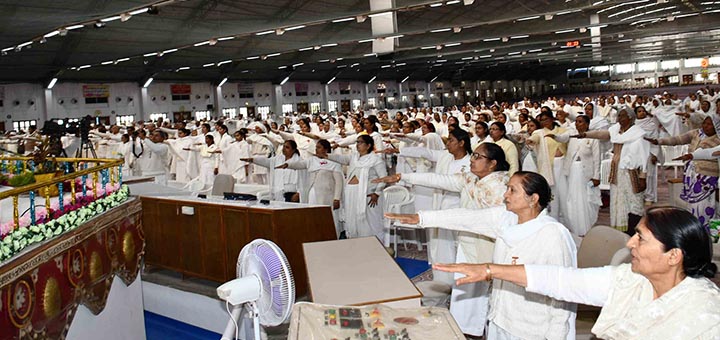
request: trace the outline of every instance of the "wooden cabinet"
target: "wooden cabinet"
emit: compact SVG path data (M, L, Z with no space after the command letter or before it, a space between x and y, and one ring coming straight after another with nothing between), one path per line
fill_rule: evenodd
M173 199L142 197L143 219L146 241L145 263L173 270L187 275L207 279L221 283L235 278L237 257L241 249L254 239L261 238L273 241L281 248L288 258L296 283L297 295L301 296L307 293L307 274L304 260L302 244L308 242L334 240L336 236L330 207L291 208L285 209L270 209L259 207L246 207L235 205L223 205ZM183 207L186 211L192 209L192 213L183 213Z

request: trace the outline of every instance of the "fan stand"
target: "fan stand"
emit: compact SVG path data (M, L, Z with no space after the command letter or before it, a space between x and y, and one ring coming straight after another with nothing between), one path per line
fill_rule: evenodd
M253 302L248 302L250 308L249 309L250 317L252 318L253 322L253 326L254 336L255 340L262 340L261 336L259 320L259 311L256 304Z
M253 302L247 302L246 304L233 306L231 313L232 320L229 321L221 340L232 340L239 339L250 340L244 338L247 334L247 332L243 332L242 338L239 334L243 324L247 325L241 320L240 316L242 315L243 309L247 309L247 316L253 320L253 326L254 340L262 340L261 332L261 327L259 323L259 311L256 304ZM236 323L237 325L237 333L236 332ZM238 337L235 335L238 334Z

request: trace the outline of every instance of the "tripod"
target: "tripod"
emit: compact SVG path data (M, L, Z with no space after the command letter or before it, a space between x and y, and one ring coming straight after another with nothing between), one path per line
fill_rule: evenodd
M90 141L89 139L81 138L81 142L79 147L76 153L76 157L79 158L83 158L83 150L85 154L84 158L89 158L89 154L92 154L93 158L98 158L95 150L93 145Z

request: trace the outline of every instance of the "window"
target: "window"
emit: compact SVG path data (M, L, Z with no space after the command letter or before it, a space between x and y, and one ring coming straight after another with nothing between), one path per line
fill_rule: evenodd
M261 115L269 115L270 111L270 107L268 106L259 106L257 112Z
M668 82L671 84L675 84L679 83L679 76L669 76L668 78Z
M283 114L288 113L293 113L294 109L293 104L283 104L282 107L282 112Z
M85 104L107 104L108 102L108 97L92 97L88 98L85 98Z
M314 102L316 103L310 103L310 110L312 114L319 113L321 110L321 104L318 102Z
M34 120L22 120L20 121L13 121L13 126L14 130L18 131L27 131L30 126L36 126L38 121Z
M680 64L680 61L678 60L669 60L667 61L661 61L661 69L665 70L672 69L678 69Z
M353 99L355 100L352 100L352 105L353 111L357 111L361 104L361 100L357 99Z
M709 58L709 64L712 65L720 65L720 57L713 57Z
M638 63L638 72L642 72L655 71L657 67L657 63L655 62L642 62Z
M0 107L3 107L4 105L3 101L4 100L0 99Z
M161 117L163 121L167 121L167 114L165 113L152 113L154 114L150 114L150 120L153 121L158 121Z
M134 115L118 115L120 116L116 116L116 124L119 125L129 125L133 123L134 121Z
M248 110L247 107L240 107L239 110L240 116L246 118L247 118L248 114Z
M374 108L376 105L376 98L368 98L368 106Z
M197 120L210 119L210 111L204 110L200 110L202 111L195 111L195 115Z
M684 66L684 67L688 68L695 67L701 67L701 63L703 58L687 58L689 59L685 59Z
M251 92L239 92L238 94L238 98L254 98L254 95L251 88L250 91Z
M338 102L335 100L331 101L328 101L328 111L331 112L337 112L338 106Z
M227 117L231 119L235 119L237 116L237 109L235 108L225 108L223 109L222 110L222 115Z
M615 73L619 74L623 74L632 73L634 70L634 65L632 64L620 64L615 66Z
M646 77L648 78L644 78L644 83L647 84L652 85L656 83L656 81L655 77Z
M172 101L189 101L190 99L190 94L173 94L172 97Z

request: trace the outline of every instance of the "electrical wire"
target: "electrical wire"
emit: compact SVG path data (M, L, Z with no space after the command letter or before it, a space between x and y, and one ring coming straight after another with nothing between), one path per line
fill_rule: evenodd
M233 323L235 327L235 335L234 339L239 339L239 328L237 323L230 310L229 305L229 301L226 300L226 310L229 315L230 319Z

